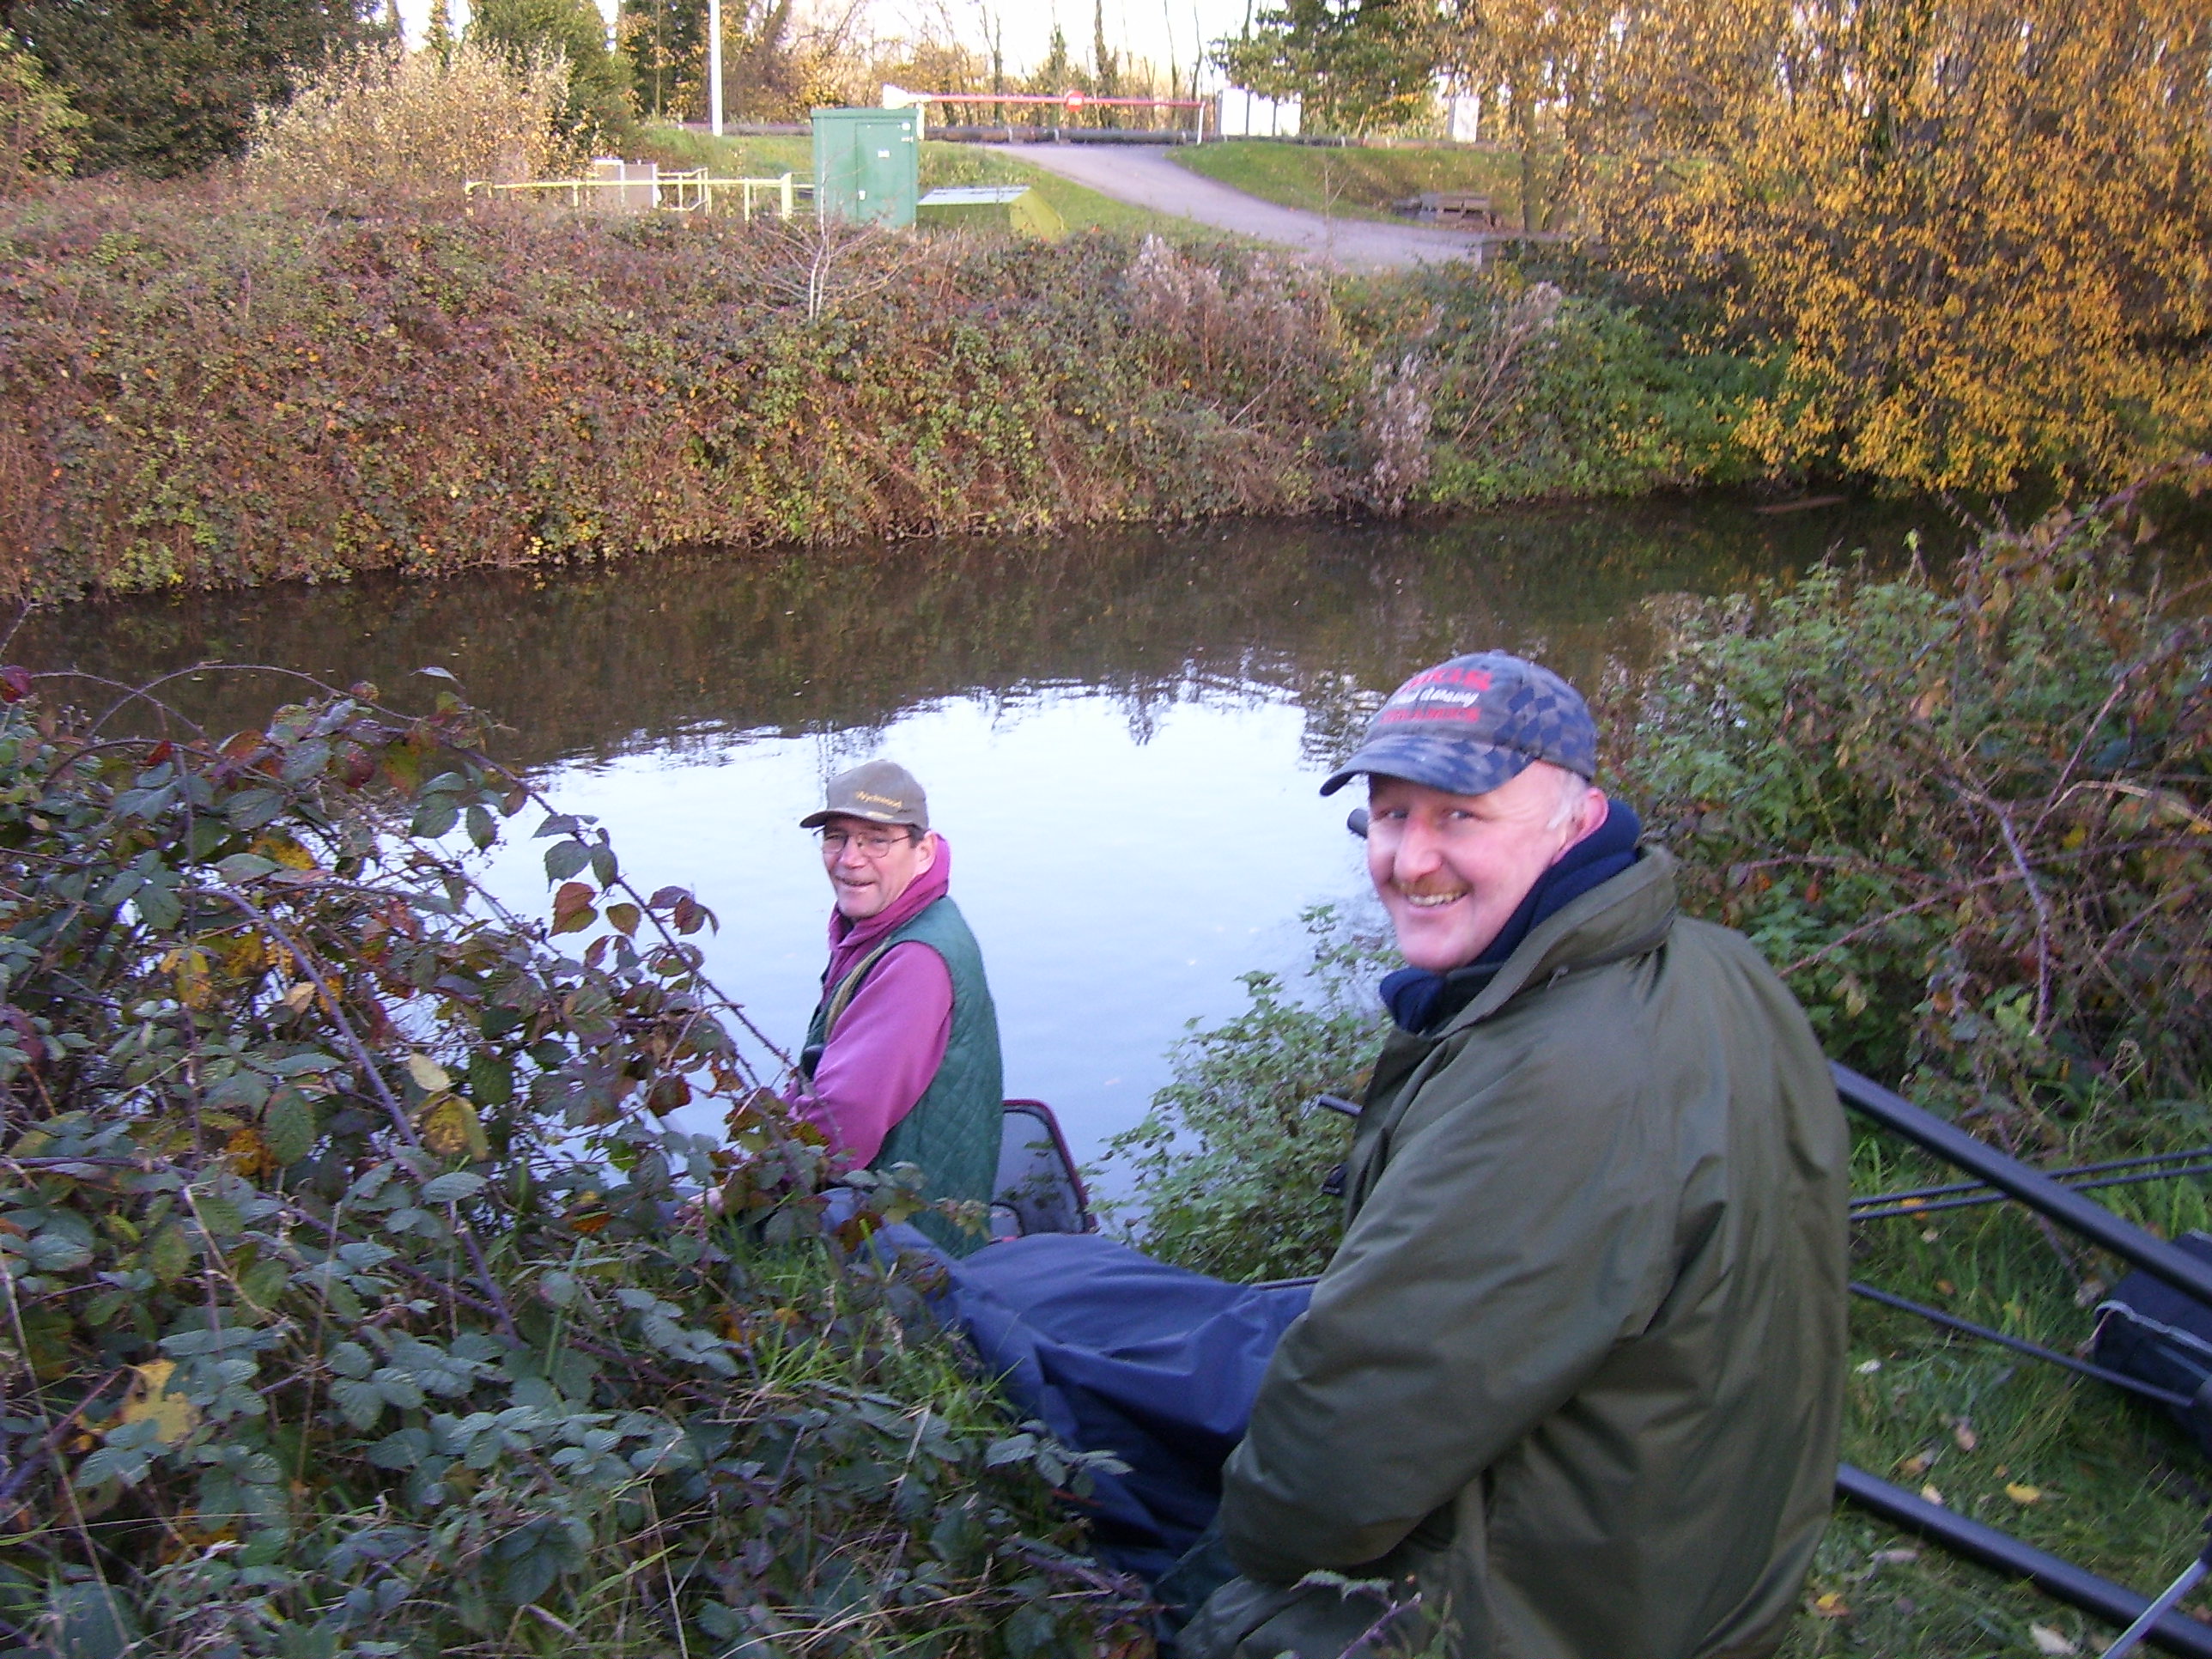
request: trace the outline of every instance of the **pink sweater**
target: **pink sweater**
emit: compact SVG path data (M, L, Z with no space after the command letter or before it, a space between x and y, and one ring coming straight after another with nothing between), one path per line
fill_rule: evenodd
M946 1052L952 1012L952 981L943 958L924 944L910 941L895 946L876 964L843 1012L817 1063L811 1087L794 1092L794 1103L856 1166L875 1158L890 1130L911 1111L932 1083ZM823 977L824 994L888 936L948 891L951 850L940 836L936 860L893 904L876 916L854 923L833 909L829 924L830 963Z

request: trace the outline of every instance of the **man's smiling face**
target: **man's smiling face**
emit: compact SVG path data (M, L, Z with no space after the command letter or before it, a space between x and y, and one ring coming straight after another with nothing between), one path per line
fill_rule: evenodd
M935 866L938 838L932 833L917 833L906 825L884 825L850 816L835 815L822 827L821 846L825 870L832 884L836 909L849 921L858 922L878 915L895 903L920 876Z
M1475 796L1456 795L1396 777L1370 776L1367 855L1370 878L1395 926L1401 955L1413 967L1440 972L1472 963L1497 937L1541 875L1568 848L1605 819L1605 798L1574 774L1537 762L1499 787Z

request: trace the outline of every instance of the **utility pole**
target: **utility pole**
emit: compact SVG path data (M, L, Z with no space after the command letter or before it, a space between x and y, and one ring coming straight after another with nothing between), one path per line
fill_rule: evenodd
M722 16L721 0L709 0L709 62L708 70L711 133L719 137L724 135L724 88L722 49Z

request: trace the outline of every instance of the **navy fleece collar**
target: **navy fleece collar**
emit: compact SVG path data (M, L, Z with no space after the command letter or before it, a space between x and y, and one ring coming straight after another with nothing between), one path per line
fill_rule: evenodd
M1419 1035L1444 1021L1471 1003L1532 930L1568 904L1632 866L1642 828L1636 812L1624 803L1613 800L1603 824L1574 846L1541 875L1495 939L1473 963L1442 973L1409 967L1387 975L1379 984L1380 994L1397 1024L1410 1034Z

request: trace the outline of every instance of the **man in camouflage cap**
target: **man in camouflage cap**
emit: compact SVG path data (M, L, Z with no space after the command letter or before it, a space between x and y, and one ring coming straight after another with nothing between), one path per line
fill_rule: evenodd
M1233 1577L1181 1635L1184 1659L1320 1659L1372 1644L1377 1628L1472 1659L1751 1659L1778 1646L1831 1504L1844 1351L1846 1135L1822 1054L1796 1004L1747 940L1677 914L1668 855L1640 843L1636 814L1592 786L1597 735L1583 699L1554 673L1515 656L1487 652L1437 664L1397 690L1323 793L1366 777L1368 869L1408 965L1382 983L1396 1027L1375 1069L1346 1170L1346 1233L1309 1304L1274 1350L1243 1441L1225 1466L1218 1527ZM1386 1593L1345 1592L1342 1579L1380 1581ZM1340 1575L1334 1587L1298 1584L1317 1569Z

